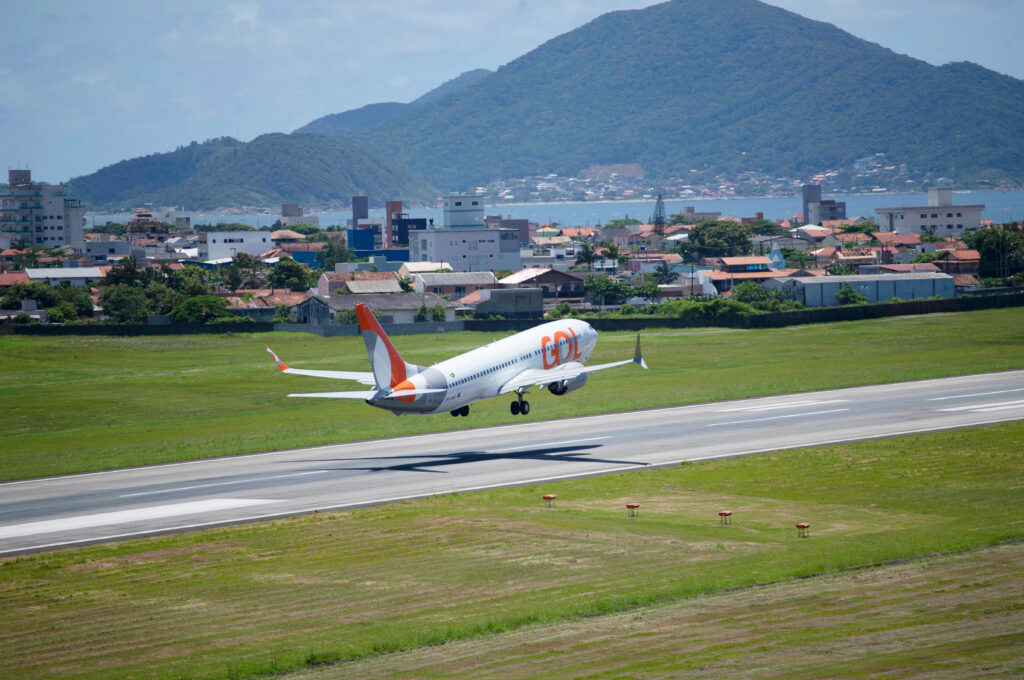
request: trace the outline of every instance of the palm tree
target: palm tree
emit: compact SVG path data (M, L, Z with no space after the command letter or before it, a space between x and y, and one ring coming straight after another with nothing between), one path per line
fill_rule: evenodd
M657 284L662 285L667 285L675 281L676 275L669 264L665 261L662 261L654 271L653 273Z
M581 243L577 249L575 264L587 264L588 271L591 270L596 259L596 253L593 247L588 243Z

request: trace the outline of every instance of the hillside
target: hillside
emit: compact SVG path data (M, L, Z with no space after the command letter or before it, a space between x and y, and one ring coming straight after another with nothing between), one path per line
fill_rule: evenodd
M612 12L552 40L471 85L398 114L352 137L353 141L420 174L447 192L498 178L553 172L571 175L592 164L641 163L649 176L685 176L693 168L705 173L752 170L796 176L851 162L866 155L884 151L891 163L907 163L918 172L931 171L962 181L980 178L1024 178L1024 157L1017 150L1024 135L1024 82L964 62L936 67L855 37L839 29L754 0L676 0L640 10Z
M406 171L384 162L345 140L326 136L275 133L261 136L247 143L230 138L221 138L180 148L172 152L155 154L119 162L89 175L75 178L68 183L69 194L86 202L91 209L130 209L146 204L183 206L187 209L198 210L244 206L269 206L287 202L296 202L308 205L348 201L352 195L368 195L375 204L393 196L410 201L433 201L438 194L429 184Z
M486 69L478 69L463 73L407 104L395 102L372 104L340 113L321 117L295 130L296 133L325 135L345 137L377 125L406 111L413 107L442 99L452 94L492 73Z

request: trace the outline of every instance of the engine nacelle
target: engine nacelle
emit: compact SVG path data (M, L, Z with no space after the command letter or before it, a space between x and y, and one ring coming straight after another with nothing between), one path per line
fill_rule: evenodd
M563 395L581 388L587 383L588 374L584 373L570 380L564 380L550 383L547 388L553 395Z

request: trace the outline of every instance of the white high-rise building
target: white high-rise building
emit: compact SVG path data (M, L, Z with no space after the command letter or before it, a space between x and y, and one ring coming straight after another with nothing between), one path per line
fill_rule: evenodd
M894 232L900 234L916 233L920 234L929 233L941 237L961 237L968 230L980 228L981 214L986 206L982 204L970 205L953 205L952 200L952 189L948 187L932 187L928 193L928 206L907 206L876 208L880 230L884 232Z
M518 231L509 229L488 228L484 220L484 207L481 198L470 196L449 196L444 198L443 229L418 230L409 234L410 250L410 261L449 262L456 272L511 270L516 272L521 265Z
M84 224L86 209L79 200L66 197L64 183L56 185L32 182L30 170L9 170L9 184L0 187L0 237L10 240L11 244L40 245L55 248L69 245L84 253Z

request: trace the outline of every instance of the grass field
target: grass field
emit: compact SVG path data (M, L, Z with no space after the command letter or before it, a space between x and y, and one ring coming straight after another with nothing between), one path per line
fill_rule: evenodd
M917 663L962 677L990 667L1008 677L1020 672L1020 550L1018 546L902 569L913 577L888 587L890 571L821 580L817 590L792 579L922 555L972 550L1024 537L1024 421L979 428L785 452L469 494L449 495L390 505L0 560L0 677L243 678L332 662L331 677L476 675L477 663L493 677L539 677L554 667L597 677L676 676L693 671L710 676L756 675L762 663L788 677L852 674L907 676ZM735 511L733 525L721 526L716 512L724 507ZM811 522L811 537L797 538L794 523ZM641 516L626 517L624 502L641 502ZM540 495L559 493L557 507L544 509ZM724 590L760 584L778 585L730 594ZM853 635L873 646L858 655ZM705 636L694 641L682 634L696 628ZM786 663L784 646L801 647Z
M483 637L334 665L289 677L299 680L471 677L510 680L537 678L764 678L886 677L911 678L1021 678L1024 674L1024 545L1019 543L969 553L752 588L558 624L535 626L505 635Z
M306 368L369 370L361 338L330 338L293 334L140 337L136 338L0 336L0 481L171 461L513 422L506 398L475 404L469 418L395 416L354 401L286 399L286 393L335 389L351 384L285 375L266 381L276 371L262 345L271 345L290 365ZM645 355L651 367L638 387L639 369L629 366L596 374L584 390L563 397L534 393L530 419L562 418L575 415L953 375L1024 368L1024 308L892 318L767 330L696 329L647 331L642 334ZM395 343L408 361L427 365L492 340L479 332L396 337ZM632 356L635 334L602 332L593 361L607 361Z

